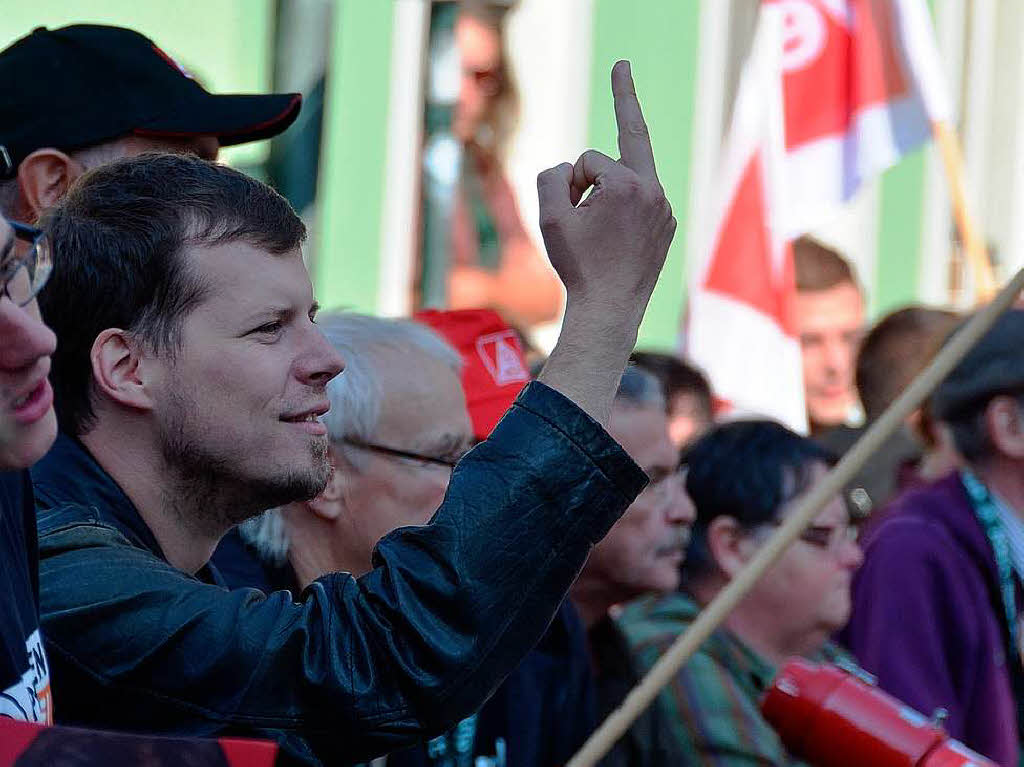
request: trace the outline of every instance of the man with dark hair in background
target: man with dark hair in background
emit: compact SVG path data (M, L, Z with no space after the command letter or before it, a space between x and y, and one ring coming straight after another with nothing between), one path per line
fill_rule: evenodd
M631 362L657 376L665 393L669 423L669 437L675 446L681 449L702 435L711 425L714 417L712 394L709 383L701 371L672 354L652 351L635 351L631 357Z
M55 675L62 685L61 719L79 724L182 734L261 733L277 739L293 764L360 760L442 731L477 708L541 636L587 554L644 486L645 476L605 432L616 388L676 225L661 188L627 63L619 62L611 73L622 161L592 151L538 176L542 229L552 262L565 277L568 300L562 335L538 381L528 385L497 430L463 459L431 524L397 531L377 545L376 567L357 581L342 573L323 576L295 604L287 592L224 591L207 560L221 537L235 524L267 508L316 495L328 482L325 387L344 362L314 327L316 306L301 255L302 223L277 193L235 171L184 155L149 156L110 163L83 177L47 217L47 228L65 251L61 275L47 291L43 308L61 339L53 366L62 436L33 474L39 507L41 614ZM595 183L602 193L579 202Z
M854 362L864 323L864 300L852 268L836 251L808 237L801 237L792 243L797 287L796 306L796 324L800 335L806 408L812 433L818 433L829 428L858 421L858 404L854 381Z
M586 627L597 690L598 720L602 720L616 708L640 678L630 659L626 640L614 621L614 612L625 602L650 593L662 593L674 590L679 582L679 565L683 558L694 512L682 488L682 478L678 471L678 452L669 439L664 395L656 377L637 366L629 366L621 378L608 430L652 480L591 554L570 593ZM680 764L674 752L663 736L657 709L647 709L605 758L606 767L633 767Z
M187 152L209 159L216 159L220 147L272 137L286 129L297 117L302 103L300 94L216 95L208 93L190 74L146 37L132 30L106 25L79 24L50 30L40 26L0 52L0 170L0 212L11 218L33 221L62 197L72 182L87 170L120 158L153 151Z
M857 388L864 408L867 425L873 423L906 389L928 364L959 322L958 314L950 311L920 306L910 306L891 312L876 323L863 341L857 358L856 373ZM944 428L933 419L926 404L907 417L905 425L862 469L859 478L876 508L888 502L894 493L912 481L934 479L951 471L958 463L955 447Z
M839 651L827 643L830 635L845 624L850 610L850 578L862 559L845 506L836 495L805 532L764 575L721 626L673 678L654 704L661 713L665 739L678 751L680 765L796 765L758 708L759 699L789 655L839 657ZM748 563L793 507L825 474L832 459L820 446L774 422L738 421L716 427L692 446L685 457L686 491L697 511L683 568L681 591L642 600L626 608L620 620L640 669L648 671L673 642Z
M942 724L952 737L1000 764L1017 764L1022 748L1021 710L1024 699L1024 669L1021 656L1020 585L1024 567L1024 398L1024 311L1012 310L1003 315L934 392L931 404L935 416L948 426L964 467L952 474L899 496L864 535L865 562L854 583L853 615L843 639L866 669L877 676L880 687L927 714L942 708L949 714Z
M960 318L955 312L922 306L908 306L893 311L878 320L861 342L856 364L856 384L867 422L873 422L891 405L930 361L942 343L956 327Z
M878 321L861 343L856 360L856 381L866 420L864 427L838 426L816 436L818 440L837 456L845 453L863 433L896 399L924 368L958 321L957 314L948 311L917 306L911 306L893 311ZM871 456L848 486L850 497L860 515L882 507L901 489L921 479L932 479L954 468L957 461L955 450L942 426L934 422L925 404L907 418L906 423Z

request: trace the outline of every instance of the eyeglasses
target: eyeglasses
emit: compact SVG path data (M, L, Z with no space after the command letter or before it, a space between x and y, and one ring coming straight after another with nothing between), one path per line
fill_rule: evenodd
M797 539L827 551L834 553L839 551L844 543L856 543L860 531L858 525L848 524L832 526L820 526L812 525L805 529ZM779 519L768 524L778 527L783 523Z
M452 470L462 456L450 458L431 456L363 441L351 439L345 439L340 441L350 446L378 453L384 455L416 461L432 465L442 466Z
M12 259L0 268L0 297L7 296L17 307L23 307L32 301L45 285L53 269L52 252L48 238L42 230L17 222L9 221L16 239L30 244L27 254L20 258ZM25 275L21 274L23 268Z

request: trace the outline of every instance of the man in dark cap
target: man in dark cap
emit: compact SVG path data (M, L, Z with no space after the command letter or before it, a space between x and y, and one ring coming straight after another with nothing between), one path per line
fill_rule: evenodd
M41 26L0 52L0 164L0 212L14 220L33 221L61 198L70 184L84 172L100 164L149 151L180 151L215 160L219 148L271 137L285 130L296 119L302 103L300 94L238 95L209 94L187 71L149 39L135 31L119 27L81 24L50 30Z
M941 708L949 713L944 725L951 735L1000 764L1017 764L1021 753L1021 707L1024 702L1024 673L1021 656L1021 579L1024 569L1024 310L1007 312L939 387L931 402L936 418L948 425L966 467L897 499L864 539L865 562L854 582L853 614L845 639L865 669L877 675L880 686L920 711L930 713Z

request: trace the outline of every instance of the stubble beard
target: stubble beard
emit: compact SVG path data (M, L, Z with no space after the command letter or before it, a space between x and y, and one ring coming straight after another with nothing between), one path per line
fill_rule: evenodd
M267 467L265 471L246 471L244 467L245 456L217 441L211 426L199 422L197 410L175 392L161 422L160 445L168 481L167 503L178 511L184 522L210 529L223 531L268 509L315 497L325 488L331 472L326 437L310 437L308 444L309 461L303 466Z

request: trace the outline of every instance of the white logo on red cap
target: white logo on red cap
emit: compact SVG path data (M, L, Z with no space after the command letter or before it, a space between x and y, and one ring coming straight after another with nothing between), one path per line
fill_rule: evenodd
M518 338L513 330L506 330L500 332L481 336L476 339L476 349L485 367L491 375L497 385L503 386L529 380L529 375L522 362L521 355L521 346Z

